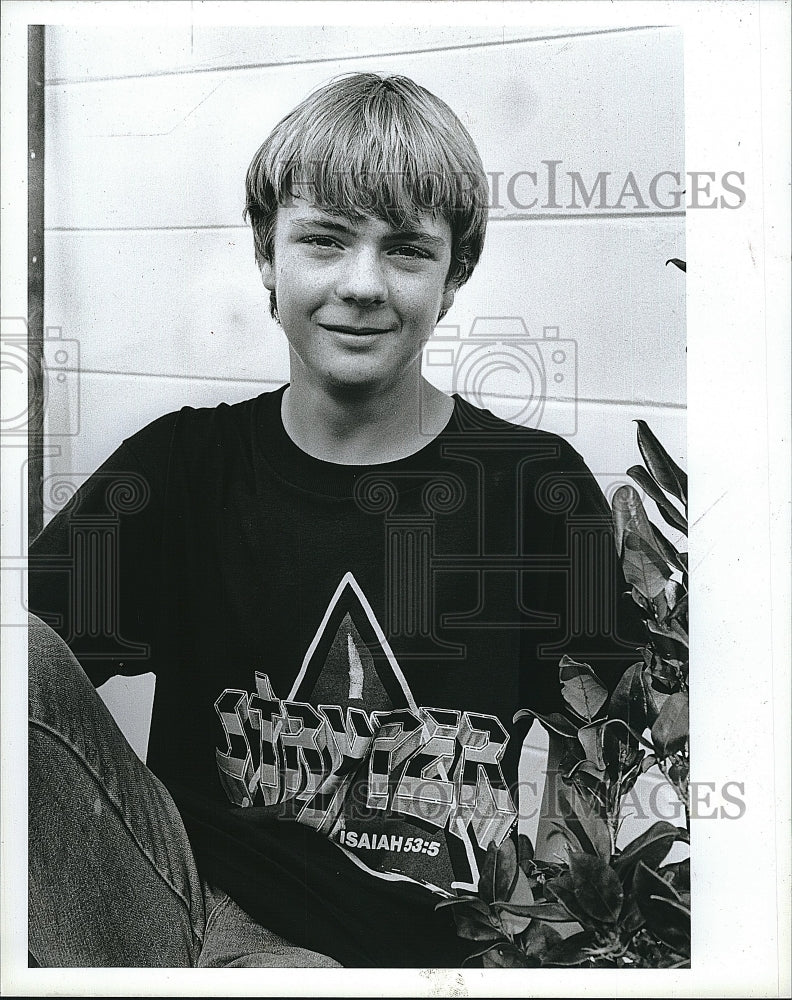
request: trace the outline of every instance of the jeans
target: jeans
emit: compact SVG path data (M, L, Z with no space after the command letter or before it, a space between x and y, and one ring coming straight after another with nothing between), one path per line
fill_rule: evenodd
M165 787L132 751L102 700L68 647L49 627L31 615L29 641L29 950L40 967L340 967L333 959L290 944L252 920L229 896L201 880L179 812Z

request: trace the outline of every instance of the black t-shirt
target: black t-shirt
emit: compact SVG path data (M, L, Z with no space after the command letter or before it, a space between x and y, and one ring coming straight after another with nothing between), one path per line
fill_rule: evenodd
M513 426L457 398L448 427L417 453L401 461L366 467L340 466L308 457L289 440L279 415L283 389L234 405L169 413L124 442L38 537L31 550L30 607L64 636L95 685L112 675L154 672L157 678L147 763L169 788L184 819L202 876L224 889L257 920L299 944L321 951L348 966L456 966L463 956L448 909L433 909L442 896L474 888L486 844L515 833L518 807L517 768L525 730L511 721L524 706L547 712L561 709L557 664L563 653L590 663L610 685L633 658L639 635L613 547L608 506L580 456L561 437Z

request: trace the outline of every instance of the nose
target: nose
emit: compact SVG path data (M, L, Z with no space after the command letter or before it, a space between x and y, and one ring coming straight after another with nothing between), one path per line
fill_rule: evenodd
M373 247L358 247L348 252L345 256L339 277L337 290L340 297L345 300L351 300L361 304L380 304L388 298L388 288L378 249Z

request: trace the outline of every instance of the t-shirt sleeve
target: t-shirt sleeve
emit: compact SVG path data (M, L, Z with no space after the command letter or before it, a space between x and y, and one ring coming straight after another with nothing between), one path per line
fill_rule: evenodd
M645 627L630 594L615 547L611 511L599 485L579 454L564 439L557 439L558 457L541 471L533 483L534 502L531 516L539 519L545 537L551 541L541 550L547 566L544 613L553 624L526 632L524 645L526 666L521 694L524 706L542 713L564 711L559 674L559 662L564 655L589 664L611 691L627 667L641 657L637 649L646 641Z
M169 414L152 423L124 442L78 490L35 539L29 550L28 601L30 610L60 634L97 687L112 675L156 672L153 641L159 628L161 573L160 563L162 519L175 414Z

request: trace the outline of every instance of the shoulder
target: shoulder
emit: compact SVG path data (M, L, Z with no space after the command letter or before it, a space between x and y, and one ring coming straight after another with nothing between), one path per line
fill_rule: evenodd
M568 470L574 472L582 469L588 471L584 459L566 439L549 431L513 423L495 415L490 411L474 405L456 394L455 426L460 438L478 444L484 451L489 444L492 454L507 452L527 458L539 466L550 467L558 471Z
M264 412L272 408L274 399L282 393L280 389L232 404L223 402L211 407L194 407L187 405L160 416L123 441L124 445L143 459L159 453L164 450L170 452L176 449L185 454L202 454L235 438L240 441L249 437L254 433L256 423Z
M610 524L610 510L595 477L578 451L564 438L548 431L514 424L468 402L457 396L456 421L459 443L451 449L481 467L486 473L487 482L505 495L515 490L526 512L543 512L549 515L579 515L594 516Z
M231 404L223 402L213 407L184 406L161 416L124 440L121 450L132 457L151 484L163 484L171 481L175 475L208 477L225 475L227 468L252 465L255 443L259 429L277 408L281 389Z

